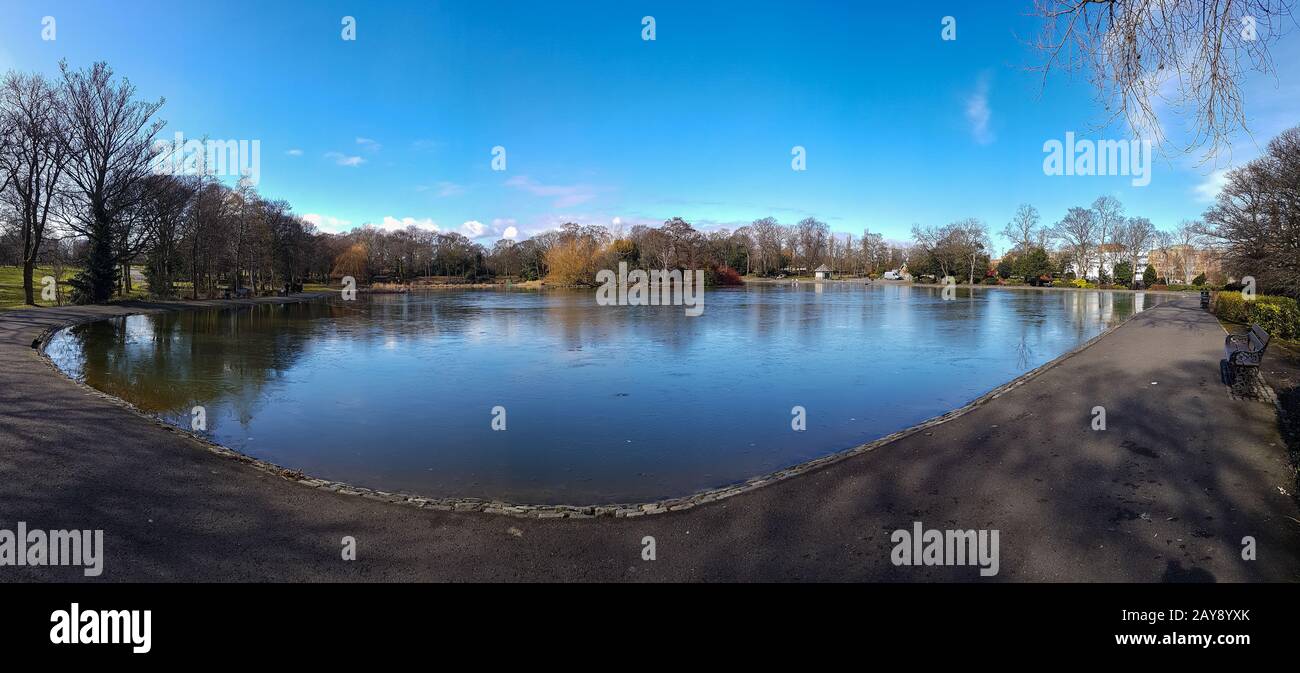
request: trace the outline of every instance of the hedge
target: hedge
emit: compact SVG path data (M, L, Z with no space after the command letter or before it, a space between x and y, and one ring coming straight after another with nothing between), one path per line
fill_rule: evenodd
M1284 339L1293 339L1300 338L1300 308L1296 300L1288 297L1265 295L1257 295L1254 301L1246 301L1240 292L1217 292L1214 297L1212 308L1213 313L1224 320L1245 324L1259 324L1272 336Z

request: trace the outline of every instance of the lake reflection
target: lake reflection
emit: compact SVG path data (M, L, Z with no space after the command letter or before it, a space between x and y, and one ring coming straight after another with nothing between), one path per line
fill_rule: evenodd
M342 301L132 316L67 328L52 338L47 352L66 373L186 428L194 405L206 407L207 434L215 441L250 455L321 477L386 490L434 496L483 497L530 503L595 503L648 501L724 485L851 447L951 410L1073 348L1134 313L1160 301L1155 295L1101 292L959 291L956 301L942 301L937 288L803 284L709 291L700 317L687 317L682 307L597 307L593 292L476 290L368 296ZM807 409L807 431L791 431L791 407ZM506 408L507 431L492 430L492 408Z

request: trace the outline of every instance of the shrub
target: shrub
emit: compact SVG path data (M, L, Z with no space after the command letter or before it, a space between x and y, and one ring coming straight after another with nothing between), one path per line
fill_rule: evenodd
M1284 339L1292 339L1300 337L1300 308L1294 298L1259 294L1254 301L1246 301L1240 292L1225 292L1216 292L1210 309L1214 314L1224 320L1245 324L1257 323L1273 336Z
M1272 335L1284 339L1294 339L1300 336L1300 312L1294 299L1282 297L1272 297L1286 302L1267 303L1253 302L1251 309L1251 321L1259 324Z
M1000 283L997 277L985 277L982 282L986 285L996 285Z
M739 286L744 284L740 274L729 266L723 265L716 268L714 271L712 280L714 285L721 286Z
M578 285L594 285L597 272L599 268L598 257L600 246L598 242L585 237L572 237L558 243L548 250L544 256L548 272L545 280L548 284L565 286Z
M1133 271L1131 263L1126 260L1115 264L1114 269L1114 281L1118 284L1126 286L1131 285L1133 281Z
M1040 247L1035 247L1026 252L1015 257L1013 262L1012 275L1022 277L1026 279L1048 277L1057 270L1046 251Z
M1151 287L1157 283L1157 274L1153 266L1148 265L1143 273L1142 277L1143 285L1146 287Z
M1201 273L1192 280L1192 285L1197 286L1204 285L1206 281L1206 277L1204 273Z

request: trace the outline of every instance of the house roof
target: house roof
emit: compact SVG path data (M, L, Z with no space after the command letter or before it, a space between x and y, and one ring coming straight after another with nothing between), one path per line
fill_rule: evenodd
M832 270L826 265L822 264L813 271L818 272L828 272Z

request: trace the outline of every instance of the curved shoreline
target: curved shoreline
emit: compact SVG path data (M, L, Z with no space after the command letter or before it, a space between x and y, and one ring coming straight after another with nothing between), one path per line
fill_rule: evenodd
M106 306L138 309L107 315L87 315L44 328L31 346L58 376L168 431L195 441L211 453L243 463L268 474L311 488L436 511L475 512L525 518L559 518L580 519L602 517L629 518L691 509L697 506L722 500L825 468L960 417L1028 382L1089 348L1106 336L1141 314L1136 312L1061 355L1002 384L959 407L876 439L748 479L686 495L645 502L592 505L550 505L514 503L495 499L464 497L437 498L402 492L392 492L314 477L303 472L254 457L220 444L140 409L125 399L109 394L68 376L55 363L45 350L54 333L77 325L128 316L162 312L213 309L234 309L242 307L310 302L329 298L333 293L308 293L282 297L272 297L244 300L190 300L159 302L125 302ZM1028 288L1033 289L1080 289L1076 288ZM1084 290L1102 292L1112 290Z
M829 456L792 478L778 474L762 488L738 483L735 494L687 510L632 518L551 512L549 516L497 516L405 506L300 485L292 475L246 467L266 464L212 448L99 392L71 382L31 348L32 340L52 327L102 317L177 308L176 303L42 309L0 314L0 526L21 521L44 527L105 530L105 582L569 581L1140 582L1168 581L1300 582L1300 510L1289 494L1295 481L1272 405L1232 397L1218 381L1223 332L1216 318L1183 299L1144 311L1075 352L908 436L877 439L876 449ZM1001 573L983 578L973 567L903 567L891 562L891 530L912 529L918 521L931 528L1001 530ZM0 567L0 584L10 581L88 582L78 567ZM1238 542L1245 533L1257 538L1260 560L1243 564ZM359 541L357 561L340 560L340 538ZM1106 432L1096 431L1089 412L1099 406L1110 411ZM645 537L659 541L657 561L642 558ZM215 309L287 299L201 303Z

